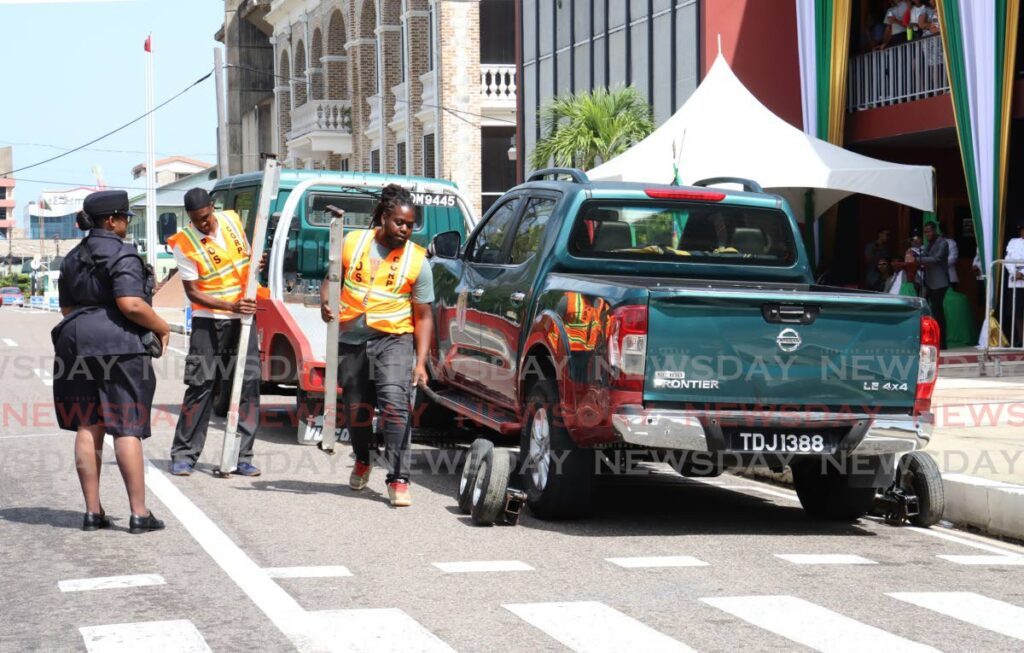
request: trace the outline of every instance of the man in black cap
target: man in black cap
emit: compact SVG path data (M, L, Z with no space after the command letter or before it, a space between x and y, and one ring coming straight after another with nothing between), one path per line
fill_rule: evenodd
M196 187L187 192L183 201L191 222L167 241L172 247L185 292L193 308L192 330L184 380L187 386L171 450L172 475L190 476L203 448L216 390L227 391L225 380L232 378L238 347L242 316L256 313L256 301L244 298L249 272L251 248L246 238L244 226L235 211L216 211L207 190ZM252 328L246 348L244 378L240 401L238 430L241 436L237 473L247 476L259 476L261 471L251 463L259 415L260 364L257 342L257 329Z

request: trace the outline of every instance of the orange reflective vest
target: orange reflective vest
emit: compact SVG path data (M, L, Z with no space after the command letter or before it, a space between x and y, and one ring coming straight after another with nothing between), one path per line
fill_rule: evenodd
M184 255L196 264L199 278L195 283L199 291L227 302L234 303L243 297L249 273L250 257L250 246L244 234L244 229L240 219L235 211L218 211L215 215L224 237L225 244L223 248L213 239L200 232L190 223L167 240L169 245L180 248ZM193 302L193 310L204 310L225 315L236 315L232 312L215 309Z
M571 351L592 351L597 345L603 333L602 313L606 313L609 305L600 297L592 306L582 294L575 292L566 292L568 303L564 320L564 324Z
M365 314L368 327L390 334L414 333L414 327L411 298L414 285L426 260L426 249L408 240L404 247L392 250L385 259L379 261L376 271L372 270L370 250L377 230L357 230L345 235L342 248L342 264L344 268L339 321L346 322Z

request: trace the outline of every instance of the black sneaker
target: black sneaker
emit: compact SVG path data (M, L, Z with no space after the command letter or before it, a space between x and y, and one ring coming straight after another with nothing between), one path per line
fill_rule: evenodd
M150 531L161 530L165 528L164 522L156 518L151 510L147 516L137 516L132 514L130 518L129 529L129 533L134 534L138 534Z
M84 531L96 531L94 530L109 528L111 524L110 520L103 512L99 513L94 513L86 512L84 515L82 529Z

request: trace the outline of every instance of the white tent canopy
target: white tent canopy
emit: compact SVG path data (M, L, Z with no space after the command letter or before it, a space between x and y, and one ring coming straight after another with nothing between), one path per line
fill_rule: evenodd
M787 199L799 219L804 220L805 192L813 188L815 218L849 194L860 193L878 197L926 211L934 210L932 167L896 164L856 154L806 134L775 115L751 94L719 55L706 77L685 104L652 134L622 154L588 172L589 179L669 183L673 178L673 163L678 162L681 181L686 184L714 177L741 177L756 181L767 191L778 193Z

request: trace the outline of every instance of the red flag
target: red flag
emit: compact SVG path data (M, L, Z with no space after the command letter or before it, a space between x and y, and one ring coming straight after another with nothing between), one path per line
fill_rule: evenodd
M151 53L152 51L152 39L151 35L148 35L144 45L145 51Z

